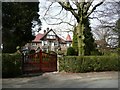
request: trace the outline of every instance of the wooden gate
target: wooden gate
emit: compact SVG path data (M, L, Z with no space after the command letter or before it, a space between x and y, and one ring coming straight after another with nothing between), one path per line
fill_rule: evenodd
M55 53L50 54L46 53L42 53L41 67L41 71L43 72L56 71L57 71L57 54Z
M43 72L48 72L57 71L57 54L55 53L50 53L52 54L45 53L41 51L40 52L32 54L27 55L25 56L24 54L23 58L22 69L23 73L28 73Z

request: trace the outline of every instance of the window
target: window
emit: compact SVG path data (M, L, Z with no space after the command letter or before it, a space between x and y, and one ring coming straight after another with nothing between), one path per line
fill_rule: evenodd
M58 42L54 42L54 46L58 46Z
M37 45L35 44L37 43L32 43L33 46Z
M42 42L45 44L43 45L47 45L47 41Z
M47 35L47 37L45 38L50 39L55 39L55 35Z
M52 46L55 46L54 42L52 42Z

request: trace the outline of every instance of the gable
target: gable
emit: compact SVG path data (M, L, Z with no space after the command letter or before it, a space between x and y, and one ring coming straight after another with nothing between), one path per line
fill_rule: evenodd
M47 34L50 35L56 35L55 32L51 31Z
M43 40L50 39L54 39L59 38L55 32L51 29L52 30L50 30L40 39Z
M47 39L56 39L56 34L52 31L48 32L48 34L46 36Z

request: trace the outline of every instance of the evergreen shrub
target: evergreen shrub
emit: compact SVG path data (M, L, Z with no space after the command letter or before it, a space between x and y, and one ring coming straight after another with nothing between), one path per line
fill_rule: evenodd
M75 49L73 47L69 47L68 49L67 47L67 56L72 56L76 55Z
M13 54L3 53L2 56L2 77L5 78L16 77L20 75L21 75L22 71L21 70L21 55L17 54Z

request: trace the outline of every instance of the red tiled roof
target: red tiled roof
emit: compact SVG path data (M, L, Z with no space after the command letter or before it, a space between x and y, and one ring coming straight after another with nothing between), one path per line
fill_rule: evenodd
M68 34L66 38L66 41L70 41L71 43L72 40L69 34Z
M36 42L40 41L40 39L45 35L40 33L39 34L38 33L33 41Z
M45 33L41 39L42 41L44 37L51 31L53 31L56 36L60 39L60 41L64 43L66 41L63 39L58 35L56 33L53 29L51 29Z
M59 35L57 35L52 29L50 30L44 34L39 33L39 35L38 33L33 41L34 42L40 42L41 39L42 41L44 37L52 30L57 36L60 40L61 42L65 43L65 41L73 42L72 41L72 40L69 34L67 35L66 40L62 39Z
M60 39L61 43L66 43L66 40L61 37L58 35L58 36Z

